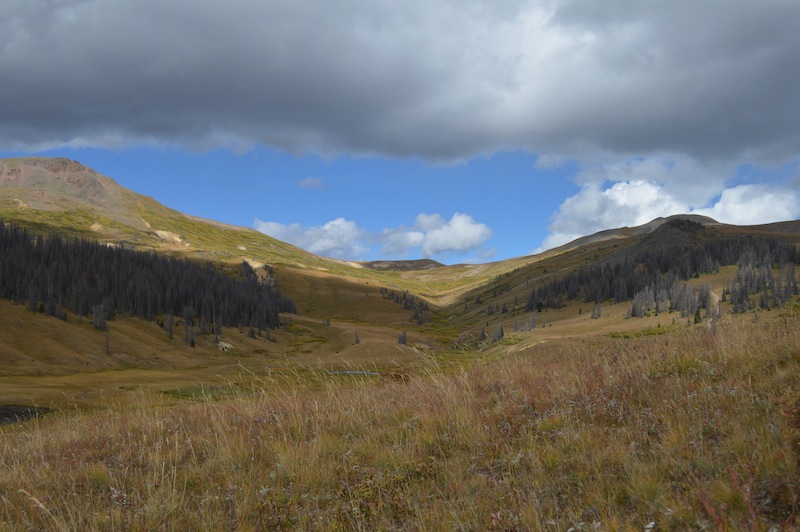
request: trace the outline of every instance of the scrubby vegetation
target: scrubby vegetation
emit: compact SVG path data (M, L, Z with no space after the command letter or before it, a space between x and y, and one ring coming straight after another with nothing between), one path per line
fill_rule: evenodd
M320 374L322 389L280 388L268 377L230 388L240 396L173 406L132 409L112 406L86 413L65 412L1 429L0 436L0 524L10 529L394 529L596 529L763 529L797 526L800 447L800 318L773 313L756 323L748 316L727 316L713 326L683 327L664 335L620 339L606 337L545 343L489 364L401 375L398 379L334 381Z

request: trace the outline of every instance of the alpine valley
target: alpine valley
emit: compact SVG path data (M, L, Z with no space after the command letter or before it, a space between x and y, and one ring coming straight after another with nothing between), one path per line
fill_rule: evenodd
M797 526L800 509L800 220L754 226L730 226L702 216L679 215L590 235L544 253L485 264L444 265L431 260L350 262L317 256L253 230L184 214L118 185L113 179L68 159L0 159L0 419L0 510L0 523L12 529L489 529L789 529Z

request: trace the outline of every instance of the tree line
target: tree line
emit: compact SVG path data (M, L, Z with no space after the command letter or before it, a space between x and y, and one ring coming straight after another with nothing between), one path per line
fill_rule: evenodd
M105 320L111 320L118 314L152 320L165 315L170 323L173 316L179 316L196 323L202 333L225 326L240 326L266 329L280 326L280 312L296 313L296 305L275 286L260 282L256 273L247 263L242 263L235 276L224 275L209 263L204 265L184 259L171 258L152 252L137 251L123 246L110 246L86 239L68 238L55 234L35 235L13 224L7 224L0 220L0 298L27 305L30 310L66 319L66 309L80 317L89 317L97 328L104 328Z
M795 245L772 238L752 236L720 237L691 246L683 245L667 246L661 249L642 252L632 258L584 268L531 290L525 307L529 311L563 307L565 299L569 301L581 299L587 303L609 301L620 302L636 300L632 315L644 315L649 304L660 311L667 300L671 301L671 310L694 312L699 304L701 308L707 306L706 294L696 294L693 300L679 282L702 275L719 272L720 267L737 264L744 265L737 279L729 283L728 295L743 303L745 297L758 291L754 285L780 287L767 295L768 303L776 304L797 293L797 284L794 280L794 268L790 265L800 263L800 252ZM782 272L779 281L770 276L773 268L777 268ZM696 222L681 221L684 225ZM756 261L756 256L764 259Z
M781 307L790 301L792 297L799 293L794 264L790 262L778 263L778 275L774 274L776 264L771 254L759 255L750 249L744 252L740 258L736 276L727 278L722 297L723 301L730 299L733 312L738 313L745 312L756 306L764 310ZM752 301L751 296L756 296L758 302Z
M381 286L380 291L383 298L393 301L397 304L402 305L404 309L414 311L411 320L420 325L430 322L429 307L428 303L423 300L416 297L407 290L403 292L397 292Z

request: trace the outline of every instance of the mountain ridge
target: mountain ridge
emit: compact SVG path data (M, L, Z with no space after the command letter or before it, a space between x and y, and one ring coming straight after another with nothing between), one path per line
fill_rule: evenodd
M638 246L652 247L653 235L676 220L687 220L706 228L708 236L747 231L784 238L793 238L800 233L800 222L790 221L742 228L720 223L710 217L688 214L660 217L640 226L611 229L584 236L546 252L488 263L444 265L427 259L354 262L318 256L249 228L206 219L172 209L151 198L122 187L112 179L72 159L31 157L14 159L0 159L0 216L34 230L50 231L180 255L199 260L234 264L244 260L254 265L268 264L282 269L284 276L316 271L345 276L358 284L370 280L401 289L411 290L443 306L454 303L466 293L518 269L567 260L559 258L568 255L583 256L583 261L634 255Z
M642 225L630 227L626 226L598 231L592 234L580 237L554 249L565 251L588 244L632 236L637 236L650 233L667 223L676 220L687 220L699 223L702 225L722 225L718 221L706 216L694 214L676 214L666 217L658 217Z
M411 519L429 528L475 520L474 528L574 525L576 520L649 528L793 526L796 522L796 463L787 450L798 436L798 283L800 220L741 228L678 216L600 233L573 246L487 264L446 266L427 260L351 263L318 257L250 230L189 216L134 195L116 197L150 225L138 230L101 205L105 188L93 189L92 174L68 164L81 178L62 182L87 194L83 201L42 189L0 186L0 219L12 222L0 234L26 233L16 241L34 250L67 241L96 249L90 256L146 255L60 236L65 234L116 243L208 263L218 277L257 273L253 284L274 282L297 303L299 314L282 313L274 330L217 320L217 294L207 295L205 317L160 308L143 318L124 310L113 317L73 310L55 295L51 279L77 279L108 293L137 282L125 260L111 270L120 274L108 283L86 281L97 264L79 265L78 254L64 250L38 282L15 281L8 271L43 273L42 265L1 241L0 298L0 416L54 412L27 425L0 428L5 439L5 522L41 528L175 527L312 527L322 525L391 528ZM172 272L161 286L139 280L141 302L168 292L181 274ZM173 262L204 271L206 266L179 260Z
M231 230L261 234L250 228L204 218L175 210L158 202L154 198L137 193L118 184L114 179L76 161L67 158L24 157L0 160L0 201L7 203L16 200L16 207L21 210L28 208L46 211L73 209L80 206L89 207L118 222L131 225L137 230L154 233L157 229L141 215L143 210L150 209L162 210L187 219ZM693 214L675 214L667 217L658 217L639 226L612 228L585 235L545 252L562 252L589 244L651 233L666 223L676 220L689 220L705 226L727 226L708 216ZM446 266L428 259L388 259L383 260L355 262L365 268L379 270L423 270ZM792 221L750 226L769 230L773 228L786 232L793 232L797 230ZM13 198L12 191L19 193L26 198ZM90 232L100 232L86 227Z
M182 254L190 258L225 261L258 260L252 255L267 252L276 262L311 268L330 269L335 263L330 260L315 256L290 244L279 241L254 229L206 219L178 211L162 204L151 197L139 194L120 185L111 178L70 159L32 158L0 159L0 216L33 230L46 231L51 229L68 235L122 243L139 248Z
M497 355L515 353L540 343L575 337L608 334L632 334L647 327L662 327L658 315L628 320L629 299L647 285L635 281L636 274L658 275L653 259L666 259L674 269L674 255L685 253L688 266L678 272L680 283L708 283L714 293L721 294L737 270L729 255L720 268L694 259L717 240L733 243L745 236L766 237L796 246L800 243L800 220L740 228L689 214L660 218L638 227L602 231L544 253L481 264L443 265L431 260L352 262L320 257L253 230L181 213L120 186L110 179L71 160L0 160L0 218L39 234L84 238L199 261L235 277L243 261L258 270L259 278L278 283L280 291L296 303L298 314L283 317L280 328L266 337L246 333L246 327L227 327L224 342L236 359L221 353L209 335L198 336L196 348L166 337L161 325L124 315L109 323L108 334L93 330L83 317L65 312L63 321L32 310L24 301L0 301L0 320L10 326L0 328L0 367L5 367L9 379L16 375L62 375L111 369L127 372L102 377L120 387L131 378L147 383L151 374L139 370L170 371L169 382L185 381L192 374L202 382L242 370L259 371L295 364L317 364L329 370L437 363L464 352ZM588 316L601 313L594 296L603 300L602 320ZM630 283L630 291L619 297L622 281ZM25 287L13 289L27 299ZM142 220L138 226L127 223L129 219Z

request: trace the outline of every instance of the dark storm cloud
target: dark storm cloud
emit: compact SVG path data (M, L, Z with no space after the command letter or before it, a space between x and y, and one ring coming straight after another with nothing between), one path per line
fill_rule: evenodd
M306 0L236 0L229 2L186 0L7 0L0 9L0 147L31 149L63 145L120 146L141 143L185 145L195 150L221 146L241 150L257 142L293 151L340 152L448 160L509 148L579 157L587 151L622 154L677 153L698 160L736 159L785 160L800 152L800 70L796 65L800 49L800 3L793 1L672 1L588 0L399 2L384 0L313 2Z
M585 104L578 106L584 117L572 117L561 130L564 137L574 135L574 127L586 126L586 138L611 151L643 152L656 149L686 153L697 156L792 156L800 149L797 105L800 101L800 69L793 66L800 47L800 32L796 31L800 16L800 4L782 0L757 3L739 1L729 2L640 2L626 1L596 2L573 0L562 3L551 22L563 29L591 34L596 41L587 52L588 64L597 69L595 90L587 90Z

